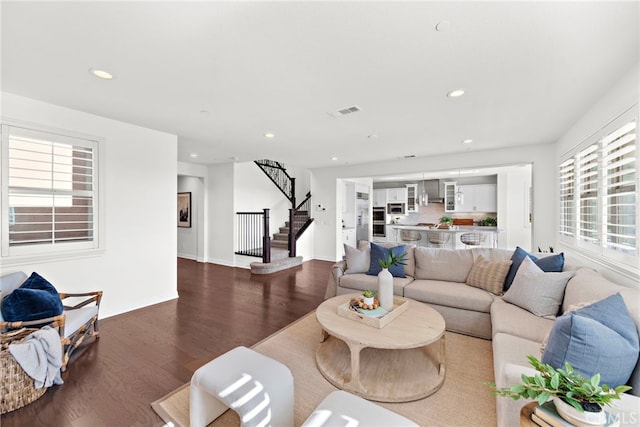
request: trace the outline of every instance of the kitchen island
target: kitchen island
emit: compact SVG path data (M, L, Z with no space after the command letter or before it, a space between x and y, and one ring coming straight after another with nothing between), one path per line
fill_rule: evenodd
M414 244L419 246L442 247L453 248L471 246L470 244L465 244L459 239L463 236L473 242L473 246L493 247L497 247L497 236L500 231L497 227L485 226L454 226L448 229L440 229L428 226L419 225L397 224L391 224L387 226L393 231L389 237L389 241L400 243ZM402 233L403 230L413 233ZM405 234L405 239L402 238L402 234Z

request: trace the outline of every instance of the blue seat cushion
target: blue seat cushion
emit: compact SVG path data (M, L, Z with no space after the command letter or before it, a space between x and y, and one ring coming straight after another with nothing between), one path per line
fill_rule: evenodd
M518 246L515 250L511 258L512 264L505 279L503 291L506 292L513 282L517 271L525 257L529 257L543 272L562 272L564 267L564 254L562 253L539 258L529 253Z
M2 301L1 311L4 319L9 322L20 321L28 321L46 318L62 314L64 307L56 289L51 283L35 272L33 272L29 278Z
M370 244L371 248L370 255L370 264L369 269L366 274L376 276L380 273L382 269L379 264L379 260L388 258L389 254L389 250L395 255L399 255L406 254L406 245L400 245L389 249L372 242ZM399 264L388 268L393 277L406 278L404 264Z
M621 295L617 293L588 306L557 318L550 333L547 345L542 356L542 362L557 368L563 368L568 361L574 369L586 378L590 378L598 372L601 376L601 384L607 384L611 387L616 387L627 383L638 360L639 342L637 330Z

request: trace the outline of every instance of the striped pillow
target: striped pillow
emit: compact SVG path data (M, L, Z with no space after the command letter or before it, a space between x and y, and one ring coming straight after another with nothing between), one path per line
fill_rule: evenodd
M469 274L466 281L467 285L483 289L497 295L501 295L503 290L504 281L512 263L512 260L496 261L489 261L480 254L475 261Z

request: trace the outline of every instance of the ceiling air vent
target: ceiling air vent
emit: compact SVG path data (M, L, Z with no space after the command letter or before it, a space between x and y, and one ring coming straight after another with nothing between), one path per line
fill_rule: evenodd
M350 107L338 110L338 111L333 112L329 112L328 114L333 117L338 117L343 116L357 112L361 111L361 108L355 105Z

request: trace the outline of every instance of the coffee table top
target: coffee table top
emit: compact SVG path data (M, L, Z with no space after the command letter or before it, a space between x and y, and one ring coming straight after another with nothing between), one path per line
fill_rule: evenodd
M340 295L324 301L316 310L316 317L322 328L332 335L346 342L352 342L357 341L365 347L370 347L384 349L404 349L420 347L433 343L443 336L445 328L445 322L443 318L436 310L425 304L411 299L401 298L409 303L407 309L396 318L383 328L379 329L352 319L338 315L338 306L348 302L360 294L355 294Z

